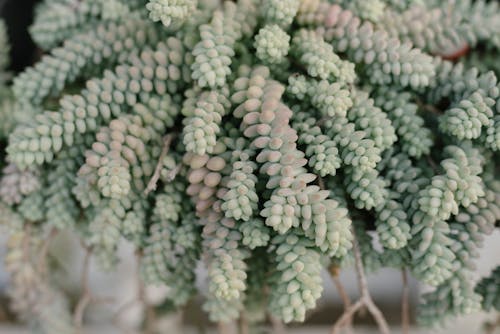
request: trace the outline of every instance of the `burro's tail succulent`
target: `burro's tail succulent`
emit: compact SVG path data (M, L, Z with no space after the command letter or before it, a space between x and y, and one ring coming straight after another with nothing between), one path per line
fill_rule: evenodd
M64 272L51 259L49 241L70 231L79 238L89 259L95 259L103 270L113 271L120 259L118 249L123 241L136 248L140 296L146 285L168 286L164 304L182 309L195 295L202 294L210 320L222 324L241 319L242 324L264 321L303 322L317 305L324 289L321 272L326 269L337 279L338 271L353 265L361 283L361 298L335 323L334 334L364 304L374 315L383 334L389 329L366 288L366 274L384 267L394 267L435 288L423 296L418 318L426 325L442 324L451 317L499 308L499 268L480 281L474 275L474 265L484 241L500 220L500 184L498 167L500 143L500 83L486 61L480 69L470 65L498 54L500 46L500 8L494 2L459 0L453 2L425 0L248 0L228 1L206 0L44 0L38 5L30 33L44 54L38 61L15 76L7 72L9 50L5 24L0 23L0 135L5 145L0 182L0 219L10 230L5 263L12 278L8 289L14 310L42 333L75 333L81 326L86 307L98 299L83 281L82 298L73 305L60 284ZM207 271L208 288L199 290L196 273ZM461 59L466 52L474 55L474 62Z

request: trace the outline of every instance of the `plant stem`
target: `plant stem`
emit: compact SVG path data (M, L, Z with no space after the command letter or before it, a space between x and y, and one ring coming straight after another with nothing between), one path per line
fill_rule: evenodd
M439 116L443 114L443 112L433 105L427 104L425 103L421 100L417 98L416 101L416 102L419 107L419 108L437 115Z
M144 191L144 195L147 195L152 191L156 190L158 180L159 180L162 167L163 161L168 152L170 148L171 143L173 139L173 135L169 134L164 137L163 143L163 147L159 157L158 160L154 173L151 178L147 185L146 189Z
M285 326L281 320L276 317L270 314L269 319L272 325L273 333L276 334L284 334L286 333L286 329Z
M73 319L74 324L78 331L80 331L82 326L84 313L86 308L91 300L88 278L89 274L90 260L92 252L92 248L88 247L85 250L85 255L82 269L81 278L82 294L75 308Z
M347 294L343 285L339 278L339 268L335 265L331 265L329 268L329 272L333 282L340 297L343 303L344 311L345 312L352 304L352 302ZM349 319L348 323L346 323L345 328L347 333L352 333L352 319Z
M494 334L496 330L496 329L500 327L500 314L498 314L496 320L492 322L489 322L485 324L485 334Z
M233 322L219 322L218 325L218 333L221 334L236 334L237 330L237 328L234 324Z
M365 306L371 314L378 326L380 333L385 334L390 334L390 329L382 313L373 301L369 292L367 281L362 262L360 249L355 236L355 231L353 231L354 239L354 248L355 266L358 282L359 289L361 295L357 301L345 310L341 316L332 327L331 334L338 334L343 327L350 321L351 321L354 315L361 307Z
M239 333L242 334L249 334L249 325L248 320L243 312L240 313L239 326L240 328Z
M156 320L156 314L153 306L149 305L146 295L144 283L140 275L140 268L142 257L142 253L139 249L136 254L137 259L136 270L137 291L135 297L121 305L115 313L113 317L113 322L117 327L121 328L118 320L122 314L136 304L142 305L145 309L145 313L146 318L145 325L145 333L149 334L154 332L154 327Z
M45 240L39 253L38 262L38 270L40 274L46 278L47 272L47 257L49 253L50 246L52 243L53 239L57 236L58 232L58 230L54 228L52 228L49 234Z
M402 333L405 334L409 334L410 324L410 319L409 296L408 275L405 267L402 270L402 280L403 284L402 297L402 304L401 308L402 312L401 316L402 318Z
M95 303L102 302L112 302L112 298L101 298L93 296L90 288L89 279L90 261L92 254L92 247L88 247L84 246L85 250L85 255L83 264L82 268L81 279L81 288L82 294L79 299L76 305L73 316L73 322L77 330L77 332L81 332L85 311L89 304L93 302Z

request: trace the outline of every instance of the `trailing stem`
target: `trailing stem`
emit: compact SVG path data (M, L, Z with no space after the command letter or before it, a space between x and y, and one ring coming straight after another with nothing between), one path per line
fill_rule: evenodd
M355 266L358 282L359 289L361 294L358 300L344 311L344 312L332 327L331 334L338 334L343 327L352 322L353 315L363 307L366 307L369 312L373 317L377 324L381 334L389 334L390 330L388 324L379 308L374 303L368 289L367 281L362 262L360 250L356 238L354 238L354 246L353 248L355 260ZM353 234L355 237L355 233L353 230Z
M333 265L329 268L330 275L338 293L343 303L344 308L344 312L351 307L352 303L352 302L343 285L339 277L339 269L337 266ZM352 333L352 320L351 318L345 326L346 331L348 334Z
M402 294L401 309L402 315L401 313L402 325L402 332L403 334L407 334L409 333L410 325L410 316L409 295L408 274L406 268L402 269L402 279L403 285Z
M144 195L147 195L152 191L156 190L158 180L159 180L162 167L163 161L169 150L173 139L173 135L169 134L164 137L163 146L154 172L144 191ZM172 179L175 178L175 174L172 178Z
M82 293L76 305L73 315L73 322L78 332L81 332L83 321L84 314L86 309L90 303L108 302L112 302L112 298L105 298L94 296L91 291L89 281L90 260L92 255L92 247L88 247L84 246L85 250L85 255L83 264L82 268L81 279L81 289Z

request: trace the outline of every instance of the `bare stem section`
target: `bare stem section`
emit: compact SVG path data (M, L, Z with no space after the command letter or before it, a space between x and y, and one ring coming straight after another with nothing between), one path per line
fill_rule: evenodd
M238 333L238 329L235 323L233 322L219 322L218 325L218 333L221 334L236 334Z
M365 307L375 320L378 326L380 333L385 334L389 334L390 330L388 324L379 308L374 303L368 289L367 281L362 262L360 250L356 238L354 242L355 269L357 274L358 284L361 295L355 303L346 308L344 312L332 327L331 334L339 334L341 329L346 327L350 323L352 323L352 319L356 312Z
M119 320L122 315L131 308L136 305L140 305L145 308L145 313L146 321L145 319L146 328L144 329L144 333L149 334L154 333L154 327L156 323L156 314L153 306L149 304L147 300L144 282L141 278L140 273L140 269L142 258L142 252L138 251L136 255L137 256L136 273L137 290L136 294L133 298L121 305L115 313L113 317L113 322L115 325L123 330L127 330L120 325Z
M90 303L109 303L114 300L111 298L106 298L94 296L91 291L89 282L89 278L90 262L92 254L92 247L84 246L85 250L85 255L83 264L82 268L81 279L81 289L82 293L79 300L76 305L73 315L73 322L78 332L81 332L83 321L84 314L86 309Z
M144 191L144 195L147 195L152 191L156 190L158 180L159 180L161 172L163 161L169 150L173 139L173 135L169 134L164 137L163 145L154 173L151 178L147 185L146 189ZM172 179L175 178L175 174L172 178Z
M270 316L269 318L272 326L272 332L276 334L285 334L286 332L286 328L282 321L279 319L271 315Z
M402 323L402 333L405 334L409 334L410 324L410 316L409 295L408 274L406 268L402 269L402 279L403 285L401 306L401 310L402 314L401 313Z
M500 328L500 314L498 314L496 320L485 324L485 334L492 334L496 333L496 330Z
M329 271L330 275L338 293L343 303L344 308L344 312L351 307L352 303L352 302L343 285L339 277L339 269L340 268L335 265L331 265L333 266L330 266ZM352 317L351 317L344 327L346 331L347 334L353 333L352 328Z

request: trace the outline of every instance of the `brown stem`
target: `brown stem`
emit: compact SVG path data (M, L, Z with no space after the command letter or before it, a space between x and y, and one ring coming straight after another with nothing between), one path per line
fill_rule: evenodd
M403 284L402 295L402 302L401 300L402 306L401 305L402 315L401 313L402 320L402 333L405 334L409 334L410 324L410 318L409 297L409 293L408 276L407 271L404 267L402 270L402 280Z
M52 228L49 234L43 244L38 257L38 271L41 275L45 276L47 273L47 255L48 255L51 243L58 233L57 229L53 228Z
M158 180L159 180L162 167L163 163L163 161L168 152L170 148L171 143L173 139L173 135L169 134L164 137L163 142L163 147L161 152L154 172L144 191L144 195L147 195L152 191L156 190Z
M352 304L352 302L339 278L339 267L335 265L331 265L329 268L329 272L333 282L340 297L343 303L344 311L345 312ZM347 333L352 333L352 318L350 318L344 327L345 327Z
M78 331L80 330L82 325L84 313L86 308L90 302L91 298L88 280L89 273L90 261L92 250L90 247L87 247L84 259L81 276L82 294L75 308L73 319L74 324Z
M80 298L74 312L73 319L73 321L78 333L82 332L81 331L85 309L86 309L90 302L90 296L87 294L83 294Z
M125 330L119 323L119 319L124 312L129 309L136 304L140 304L144 306L146 319L145 324L145 334L154 333L154 326L156 322L156 314L153 306L148 304L147 300L144 282L142 280L140 274L140 267L142 259L142 252L139 250L136 255L137 260L136 263L136 272L137 292L135 297L121 305L115 313L112 321L115 325L123 330Z
M184 310L185 309L181 308L176 312L175 317L175 326L180 329L183 329L184 323L183 316L184 318Z
M89 279L90 262L92 254L92 247L88 247L84 246L86 252L85 255L82 269L81 278L81 289L82 293L78 301L74 311L73 318L73 322L78 332L80 332L82 327L84 314L86 309L90 303L97 303L104 302L108 303L113 302L113 298L106 298L94 296L93 295L90 288Z
M248 320L245 315L243 311L240 315L239 324L239 333L242 334L249 334L249 325Z
M145 331L146 334L151 334L155 333L155 325L157 320L156 313L154 306L150 304L147 302L145 296L143 300L143 306L144 304L146 314Z
M332 275L332 280L339 294L344 305L344 308L348 308L352 303L350 299L350 298L346 292L344 287L338 276L339 275Z
M235 334L236 330L234 329L236 329L233 322L219 322L217 328L218 326L218 333L221 334Z
M112 321L116 326L122 329L120 325L119 324L119 319L122 314L123 313L130 308L136 304L138 300L137 301L137 297L134 297L120 306L113 316Z
M438 172L439 170L439 168L437 164L432 158L430 155L427 155L427 161L433 170L434 172Z
M390 329L382 313L373 301L369 292L367 281L362 262L360 249L355 236L355 232L353 229L354 241L354 247L355 266L358 282L358 284L361 296L355 303L345 310L341 316L332 327L331 334L338 334L341 329L352 319L354 315L361 307L365 306L371 314L378 326L380 333L385 334L390 334Z
M364 301L360 299L353 304L345 310L341 316L336 322L332 328L331 333L331 334L335 334L340 333L340 330L344 327L350 322L352 322L352 319L355 313L364 305Z
M447 53L438 53L437 55L446 60L453 61L455 61L464 56L469 52L470 48L468 44L465 44L458 48L459 49L454 50L450 53L446 54Z
M355 233L353 229L354 241L354 250L356 271L358 279L358 282L364 304L368 309L377 323L382 334L386 334L390 333L389 327L382 313L379 309L374 303L371 297L368 287L366 276L364 270L360 252L359 245L355 237Z
M322 190L326 189L326 188L323 178L321 176L318 176L318 184L321 190L322 188Z
M270 314L269 319L272 325L273 331L274 334L285 334L286 332L286 328L282 321L278 318Z
M497 328L498 329L500 326L500 314L499 312L495 321L486 323L485 326L485 334L494 334Z
M417 98L416 101L416 102L420 109L433 113L437 115L442 115L442 111L437 108L434 106L433 105L424 103L423 101Z
M372 302L371 297L366 303L369 312L370 312L377 323L380 333L385 334L389 334L390 330L386 320L383 314L373 301Z
M177 164L179 165L176 165L174 169L173 169L168 173L166 178L168 182L172 182L174 180L181 169L182 168L182 164Z

